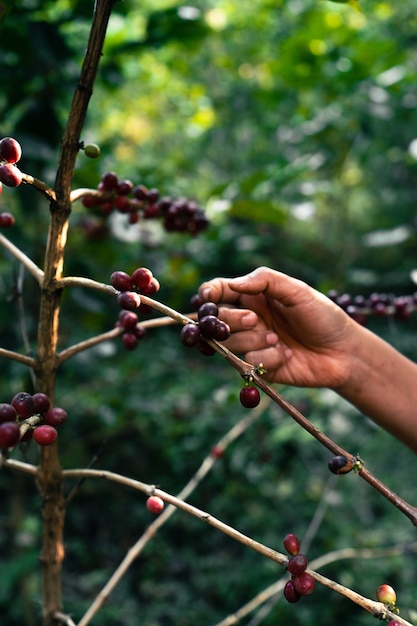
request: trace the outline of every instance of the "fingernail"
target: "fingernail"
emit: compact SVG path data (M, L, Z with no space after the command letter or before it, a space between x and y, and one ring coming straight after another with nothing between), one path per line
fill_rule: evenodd
M255 313L253 312L249 312L242 317L241 321L243 326L251 327L255 325L257 321L257 317Z
M267 343L272 346L277 345L275 344L279 343L279 338L277 334L272 332L271 332L267 334L266 339Z

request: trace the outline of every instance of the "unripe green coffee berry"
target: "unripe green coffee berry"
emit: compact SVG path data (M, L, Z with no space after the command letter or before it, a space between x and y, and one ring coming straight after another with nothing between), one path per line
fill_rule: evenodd
M90 143L92 144L87 144L84 149L85 155L89 158L94 159L99 157L101 152L100 147L96 144L94 144Z

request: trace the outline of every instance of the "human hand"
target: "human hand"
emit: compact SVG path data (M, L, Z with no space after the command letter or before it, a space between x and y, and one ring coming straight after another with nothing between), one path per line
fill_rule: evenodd
M325 296L299 280L265 267L261 267L245 276L233 279L217 278L202 285L199 292L204 299L220 304L220 317L231 326L232 336L225 345L235 353L245 353L245 360L254 365L263 364L267 371L265 378L271 381L299 386L336 388L344 384L350 374L357 337L361 327L355 322L338 306Z

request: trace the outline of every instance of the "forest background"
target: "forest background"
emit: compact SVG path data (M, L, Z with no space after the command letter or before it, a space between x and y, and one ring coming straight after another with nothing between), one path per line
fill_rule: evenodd
M359 6L320 0L201 0L185 6L169 1L126 0L115 5L83 138L102 147L99 160L78 156L74 187L96 187L103 172L112 170L171 196L193 198L208 211L210 229L197 237L166 233L149 223L127 228L122 219L111 219L104 230L80 203L74 205L65 271L107 282L112 270L149 266L161 282L160 300L186 313L200 282L217 275L240 275L262 264L292 273L324 292L413 294L416 288L417 102L417 18L411 2L363 0ZM97 456L96 466L118 471L178 493L216 442L243 414L238 395L242 380L219 358L206 358L180 345L177 326L151 331L136 352L126 352L120 341L108 342L78 356L61 370L56 397L70 415L60 446L64 467L85 467ZM192 502L249 535L279 549L286 532L310 533L309 559L345 547L378 549L399 544L410 547L393 557L345 560L327 566L323 572L369 597L382 581L392 584L407 615L416 618L414 530L387 501L351 475L340 479L328 475L328 452L271 403L263 403L256 423L227 450L192 498ZM216 624L282 575L278 567L179 511L140 556L94 621L97 626ZM24 150L23 170L53 184L60 142L85 49L93 2L27 0L3 3L0 25L0 135L18 138ZM67 612L81 614L151 518L141 496L88 480L75 498L68 515L64 590ZM40 531L38 496L27 478L3 470L0 479L1 621L6 626L38 624L40 589L38 568ZM329 391L281 389L318 426L347 449L357 450L376 474L404 497L415 491L415 455ZM38 293L30 278L21 276L18 265L3 252L0 258L0 344L8 349L22 350L22 322L32 343L36 337ZM277 598L264 617L251 615L244 624L309 626L313 623L367 626L373 617L321 587L311 597L294 607ZM48 221L47 204L31 187L3 190L0 208L16 214L12 240L41 265ZM63 303L60 343L62 347L113 327L119 310L107 297L74 289ZM412 358L417 359L417 326L414 316L405 321L372 317L367 325ZM32 385L26 369L18 363L1 361L1 402ZM25 307L22 319L14 295L22 287Z

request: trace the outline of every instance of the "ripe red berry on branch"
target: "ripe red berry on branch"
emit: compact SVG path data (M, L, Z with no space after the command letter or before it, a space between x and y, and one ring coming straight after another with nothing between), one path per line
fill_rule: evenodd
M15 187L19 186L22 182L23 177L21 172L14 164L8 163L0 163L0 182L9 187Z
M146 502L146 506L148 510L152 513L157 515L157 514L161 513L164 508L165 504L161 497L155 496L149 496Z
M298 538L295 534L291 533L290 533L285 536L283 543L285 548L290 555L295 555L299 553L300 549L300 542Z
M47 424L41 424L43 425L36 426L33 431L33 440L37 443L42 446L46 446L51 445L55 442L58 436L58 433L55 427Z
M0 228L8 228L14 225L15 221L14 217L11 213L7 212L3 212L1 213L0 214Z
M0 424L0 449L7 449L13 447L18 443L20 436L20 429L16 422L6 421Z
M239 398L242 405L246 408L255 408L259 404L260 400L260 395L259 391L256 387L249 385L245 385L240 392Z
M0 160L4 161L10 164L16 163L20 160L22 153L21 146L18 141L11 137L5 137L0 140Z

